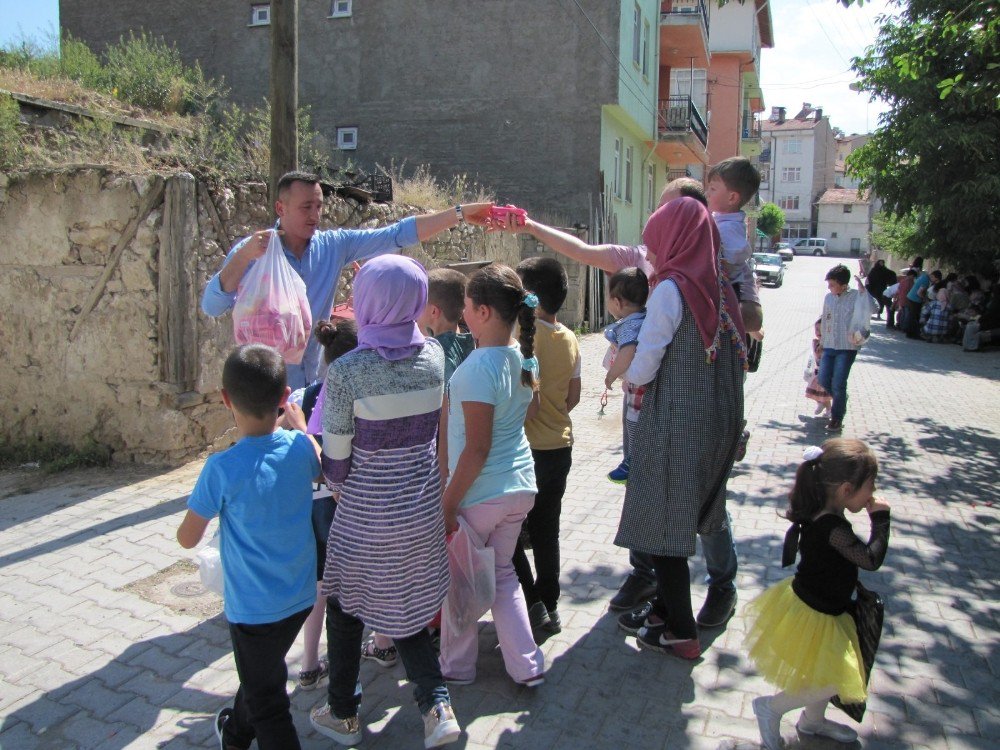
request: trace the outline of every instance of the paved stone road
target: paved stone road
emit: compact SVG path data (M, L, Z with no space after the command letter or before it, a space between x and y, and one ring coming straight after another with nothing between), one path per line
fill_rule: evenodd
M188 556L172 539L200 462L171 471L114 470L41 477L25 471L0 474L0 747L9 750L36 748L214 748L210 715L229 699L236 685L225 624L216 599L190 597L191 569L162 571ZM889 615L873 681L873 697L860 733L865 748L996 748L1000 742L1000 650L998 646L997 464L1000 453L1000 352L964 353L956 346L906 341L876 325L872 340L854 366L845 434L860 436L874 444L882 462L880 486L894 508L893 538L885 567L864 579L885 596ZM703 633L704 656L697 665L642 651L618 632L605 604L626 571L625 554L612 545L623 491L603 477L620 459L620 408L616 401L599 417L601 336L584 337L584 398L574 414L578 440L564 511L564 631L545 643L548 682L536 692L516 687L505 677L491 624L481 627L479 680L452 692L466 734L457 748L756 748L751 699L768 689L749 666L740 647L746 625L740 611L727 628ZM778 567L784 522L776 516L803 448L825 438L803 395L802 373L813 321L818 314L830 259L796 258L781 289L763 291L768 331L762 369L747 382L747 409L753 434L746 460L733 473L730 504L741 558L739 585L742 602L787 573ZM422 728L400 665L388 670L366 663L362 671L367 748L420 748ZM323 695L293 691L293 704L305 749L330 747L308 726L307 711ZM789 747L839 747L833 743L799 741L789 720L784 728ZM701 561L693 566L695 607L703 594ZM298 646L290 656L291 670L297 670ZM855 520L859 533L867 533L865 519Z

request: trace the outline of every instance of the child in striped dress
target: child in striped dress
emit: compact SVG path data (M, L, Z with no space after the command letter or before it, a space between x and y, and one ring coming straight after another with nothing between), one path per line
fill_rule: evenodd
M361 699L359 676L363 632L366 624L393 639L424 718L424 744L427 749L455 741L461 733L426 625L443 604L449 582L436 443L444 380L444 354L440 345L420 332L415 322L427 301L427 278L424 269L411 258L387 254L368 261L356 276L354 291L359 347L332 363L327 373L322 462L324 475L339 499L329 535L322 591L327 598L327 642L330 670L327 703L311 711L311 723L318 732L345 745L356 745L363 738L358 712Z

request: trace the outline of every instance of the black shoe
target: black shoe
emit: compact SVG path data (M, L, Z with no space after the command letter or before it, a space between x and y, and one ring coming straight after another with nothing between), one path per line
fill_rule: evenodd
M697 624L702 627L709 628L718 627L726 623L734 614L737 601L737 592L733 589L720 589L710 586L705 601L696 619Z
M651 614L654 600L650 600L631 610L620 615L617 620L619 629L627 633L635 635L643 627L647 625L647 618Z
M546 631L555 634L561 632L561 618L557 608L547 609L548 617L548 622L541 627Z
M233 708L226 707L219 710L216 714L214 724L214 729L220 750L227 750L230 746L226 744L223 736L224 726L233 713Z
M534 630L548 625L550 621L550 617L548 611L545 606L541 601L537 601L528 608L528 614L530 626Z
M826 425L826 430L832 432L839 432L843 430L843 425L841 420L831 419Z
M656 591L656 582L648 582L634 574L629 574L622 586L610 602L609 607L612 611L630 610L636 607L653 596Z

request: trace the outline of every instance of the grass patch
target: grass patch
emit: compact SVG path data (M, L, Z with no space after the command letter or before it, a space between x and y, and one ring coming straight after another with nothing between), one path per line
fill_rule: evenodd
M99 56L80 41L67 37L59 43L54 35L44 42L24 40L0 49L0 88L87 108L97 119L81 118L55 128L20 123L18 105L13 99L0 95L0 169L51 169L76 164L98 164L123 173L144 174L181 168L211 182L267 181L269 177L270 143L270 102L265 99L258 106L246 107L227 102L224 84L206 78L198 66L185 66L177 49L147 34L125 36ZM431 210L442 210L459 203L494 201L495 197L488 189L463 174L444 181L435 178L426 164L411 168L393 163L379 169L394 181L394 202ZM353 164L321 134L312 128L309 108L301 109L298 116L299 166L335 183L352 176ZM127 116L172 128L173 134L152 137L148 131L115 125L108 116Z
M24 467L37 468L48 474L56 473L78 468L106 466L110 464L112 452L110 448L90 442L80 447L74 447L61 444L40 441L36 443L10 445L0 445L0 470Z
M393 161L389 167L379 166L379 170L393 179L393 201L432 210L442 210L460 203L485 202L495 201L495 197L488 189L464 175L459 175L448 181L440 181L431 174L429 166L419 165L411 170L407 170L405 161L398 166Z

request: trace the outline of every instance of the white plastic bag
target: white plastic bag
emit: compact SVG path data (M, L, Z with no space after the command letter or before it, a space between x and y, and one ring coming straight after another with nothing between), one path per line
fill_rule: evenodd
M199 565L199 574L202 585L207 589L223 597L224 580L218 533L196 553Z
M277 233L271 232L267 250L244 275L239 285L233 313L234 333L237 344L259 343L271 346L278 350L289 364L300 364L312 329L312 318L304 282L287 261Z
M818 363L815 358L814 353L810 350L803 373L803 378L806 383L810 383L815 376Z
M850 324L848 337L851 343L859 347L863 346L871 335L871 315L877 306L873 306L873 299L865 289L857 290L857 294Z
M459 529L449 539L447 545L449 568L451 579L447 596L442 607L442 619L452 633L460 633L475 625L481 616L492 607L496 591L495 568L495 554L493 548L485 547L475 532L471 529L463 518L458 517Z

